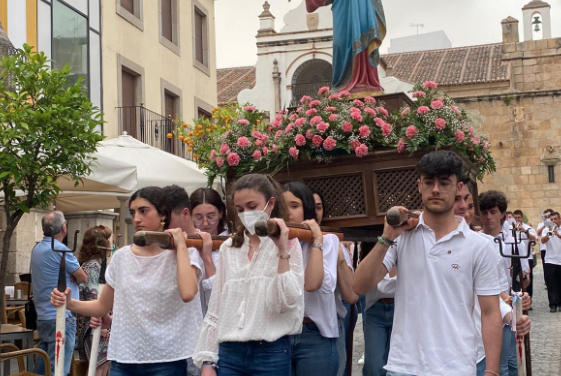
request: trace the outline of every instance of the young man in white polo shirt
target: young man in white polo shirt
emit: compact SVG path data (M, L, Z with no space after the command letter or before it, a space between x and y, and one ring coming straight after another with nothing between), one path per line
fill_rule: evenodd
M550 306L550 312L561 312L561 233L559 228L551 233L542 234L541 242L547 246L545 258L544 271L547 282L549 306ZM552 222L559 227L561 226L561 219L558 212L554 212L550 217Z
M547 231L546 226L549 228L552 222L549 218L554 211L553 209L546 209L543 213L542 218L546 218L542 221L544 222L539 223L536 230L537 236L542 237L546 235ZM539 242L541 259L542 267L544 267L545 262L546 249L546 245L540 241ZM544 275L544 281L547 285L547 281L545 281L545 273Z
M494 246L492 242L471 231L463 218L454 216L454 204L457 188L462 185L462 162L454 153L447 151L437 151L425 155L418 163L419 178L417 184L422 197L424 208L417 225L413 227L411 218L406 225L395 228L386 224L383 233L375 247L359 266L355 275L354 287L356 294L365 294L373 288L393 266L397 266L397 280L394 321L388 362L385 368L390 376L412 375L419 376L473 376L476 372L477 332L473 318L475 299L479 301L482 314L481 322L487 365L485 376L497 376L499 369L499 361L502 339L502 325L498 296L500 290L497 271L493 255ZM407 208L399 207L404 213Z

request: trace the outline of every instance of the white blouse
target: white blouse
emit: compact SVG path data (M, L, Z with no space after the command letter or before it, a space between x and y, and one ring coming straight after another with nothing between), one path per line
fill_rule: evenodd
M206 275L206 270L204 270L204 263L202 263L203 273L203 280L201 281L200 288L201 301L203 313L203 317L205 315L208 309L213 286L214 285L215 275L208 277ZM219 258L219 250L213 250L211 256L215 267L218 268ZM229 235L227 230L218 235L223 236Z
M107 358L121 363L150 363L169 362L188 358L192 356L202 320L200 299L198 295L189 303L184 302L179 293L177 283L177 256L175 250L166 250L158 255L145 257L134 255L128 245L116 252L106 272L106 281L114 290L113 320ZM191 265L199 269L200 261L197 250L193 248L188 249ZM201 278L202 274L198 269L197 277Z
M232 247L232 239L223 243L219 252L219 262L208 310L204 319L193 360L199 369L204 361L218 362L218 343L223 342L241 342L261 340L272 342L286 335L301 333L304 313L304 277L301 245L295 238L288 241L290 271L281 274L277 272L279 260L278 249L269 237L260 238L261 242L250 261L249 257L249 239L245 235L243 245L239 248Z

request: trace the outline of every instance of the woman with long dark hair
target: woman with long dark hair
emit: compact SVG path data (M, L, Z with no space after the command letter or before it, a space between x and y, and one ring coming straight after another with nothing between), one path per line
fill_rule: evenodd
M222 245L219 252L219 262L208 311L204 320L193 360L198 367L202 367L202 376L287 376L291 371L289 335L299 333L302 329L302 321L304 309L302 251L297 239L288 239L288 229L285 224L286 208L279 186L272 178L257 174L249 174L238 179L233 189L232 198L240 223L233 237ZM259 237L254 230L256 221L269 218L277 223L281 230L280 237Z
M116 252L106 272L107 284L98 300L85 302L69 299L55 288L51 295L51 303L59 307L67 299L67 309L85 316L103 317L113 308L114 315L107 358L112 361L110 376L161 375L185 376L187 371L186 359L192 356L202 317L197 278L201 276L197 251L187 248L184 233L178 229L167 229L170 218L170 210L164 190L158 187L146 187L135 192L129 200L129 209L135 230L166 231L174 237L175 249L162 249L157 244L144 247L129 244Z

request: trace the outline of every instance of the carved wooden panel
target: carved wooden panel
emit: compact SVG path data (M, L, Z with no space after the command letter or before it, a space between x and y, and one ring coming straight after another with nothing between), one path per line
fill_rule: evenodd
M375 173L375 181L377 193L378 210L378 214L384 213L393 206L399 205L404 206L410 209L420 209L422 206L422 199L416 184L417 176L416 169L409 169L386 171L380 171Z
M347 217L361 215L365 215L367 212L365 202L365 194L364 190L363 173L358 174L308 179L304 179L304 183L312 189L312 191L320 193L324 199L324 218Z

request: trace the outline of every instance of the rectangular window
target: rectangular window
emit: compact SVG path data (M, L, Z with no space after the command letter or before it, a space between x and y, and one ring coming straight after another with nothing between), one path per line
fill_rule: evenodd
M555 183L555 166L551 165L549 166L548 167L548 183Z
M197 109L197 116L198 118L202 118L210 120L212 117L211 113L199 107Z
M121 6L123 8L133 15L135 14L135 9L134 0L120 0Z
M161 8L161 18L162 32L162 36L171 42L173 42L173 26L174 24L173 19L172 4L172 0L160 0Z
M53 28L52 32L53 68L61 70L68 63L72 74L69 77L70 82L76 83L80 78L86 87L89 87L89 59L88 36L88 19L59 1L55 0L53 8Z
M135 106L137 106L137 88L138 76L123 68L121 76L122 77L121 88L122 102L121 117L122 131L126 131L130 135L135 138L137 138L137 110Z
M208 73L209 61L208 50L209 52L208 31L208 17L204 10L194 5L193 9L194 13L193 20L193 43L195 65L204 71Z

